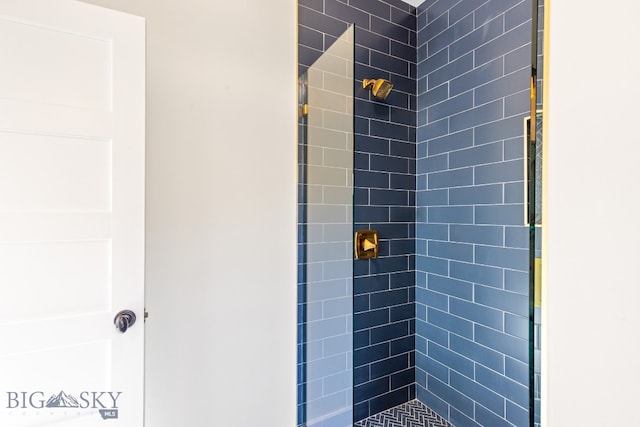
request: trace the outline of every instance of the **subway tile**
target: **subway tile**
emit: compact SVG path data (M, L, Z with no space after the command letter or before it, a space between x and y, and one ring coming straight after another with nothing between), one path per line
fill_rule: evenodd
M367 400L373 397L384 393L389 391L389 382L388 378L384 377L385 378L376 379L370 382L353 387L353 395L356 402Z
M370 65L370 49L362 46L356 45L355 48L354 59L356 63L364 64L366 65ZM358 89L360 88L358 84Z
M503 32L504 21L503 16L498 16L479 27L476 24L476 29L470 32L449 46L449 55L451 60L478 49L491 40L501 35ZM470 19L472 15L468 15L465 19ZM481 64L476 61L476 65Z
M359 330L366 329L385 324L389 323L389 310L386 308L382 309L374 310L367 312L358 313L353 315L353 320L354 330Z
M372 274L387 273L402 271L408 269L408 256L389 256L391 257L380 258L371 261L371 270Z
M417 131L417 137L416 141L419 142L418 147L418 157L426 157L428 145L424 141L433 139L444 136L448 133L448 118L444 118L444 119L419 127ZM436 152L431 154L437 154ZM440 152L447 151L445 150Z
M302 26L298 26L298 41L299 45L302 45L322 52L324 43L323 38L323 34L320 32L310 28Z
M503 276L503 270L500 268L493 267L476 264L451 261L450 264L450 277L463 280L470 282L477 283L498 288L502 288L504 283Z
M409 71L409 64L407 60L400 58L376 51L372 51L370 58L371 66L385 70L394 73L401 75L408 75Z
M504 160L524 159L524 135L520 136L522 137L511 138L504 141Z
M373 205L391 205L408 206L409 204L407 191L403 190L392 190L374 189L370 189L370 203Z
M525 89L525 90L509 95L504 98L504 113L505 117L524 114L530 112L530 89Z
M353 298L353 311L357 313L357 312L361 312L370 310L369 299L369 294L364 294L366 295L354 295Z
M470 13L481 5L481 2L473 1L460 1L449 9L449 22L454 23L458 21Z
M375 16L371 16L371 31L397 41L404 43L409 43L409 34L410 30L404 27L397 25L386 20L381 19Z
M430 156L473 146L474 142L474 130L470 129L453 133L440 137L435 138L428 141L428 153Z
M377 0L349 0L349 4L354 7L360 9L380 18L385 19L390 19L390 6L384 2Z
M442 329L423 321L417 320L416 323L416 335L432 342L438 343L443 346L448 346L448 332Z
M426 52L422 58L419 57L420 63L418 64L419 68L418 74L420 77L427 76L436 70L448 64L449 59L447 50L445 49L433 55L427 59ZM420 56L420 51L418 51L418 52ZM423 46L427 46L426 44ZM419 94L422 92L418 92Z
M501 246L504 240L503 227L495 226L460 225L451 224L450 227L450 239L452 242L473 243Z
M429 357L425 354L416 351L416 366L419 368L415 370L417 376L419 371L427 372L432 376L444 382L448 382L449 371L448 367L434 359ZM424 378L426 382L426 374Z
M428 51L430 55L450 46L457 40L468 33L473 29L473 16L470 15L465 17L437 35L428 41Z
M390 341L397 338L403 337L408 335L408 321L400 321L402 322L393 323L385 325L378 327L372 328L370 332L372 344Z
M355 350L370 346L370 342L369 329L362 330L353 332L353 347Z
M324 15L321 13L303 6L298 7L298 23L301 25L338 37L343 34L347 27L346 23L334 18Z
M345 22L354 23L358 29L358 27L368 29L369 27L369 14L363 12L357 9L351 7L337 0L324 0L325 8L325 14Z
M357 222L363 222L367 223L374 222L385 222L389 221L389 207L365 206L358 206L354 211L354 220Z
M369 119L374 119L386 121L390 120L390 107L386 105L379 102L359 99L355 99L355 115L365 117Z
M505 75L521 69L526 68L530 69L531 63L531 49L530 45L525 45L508 53L504 57L504 69Z
M410 335L391 340L390 345L391 354L392 356L400 354L407 353L415 349L415 335Z
M504 205L482 206L476 206L475 211L475 223L478 224L514 225L523 225L524 221L523 209L523 205L515 204L517 205Z
M321 51L315 49L300 45L298 48L298 60L300 64L308 65L309 66L313 64L322 53Z
M428 274L428 289L445 295L452 296L470 301L473 299L473 287L471 283L452 279L448 277L432 274Z
M473 377L474 369L474 364L472 361L433 342L428 342L428 356L440 362L452 370L468 377Z
M389 216L389 220L392 222L415 222L415 207L390 207Z
M453 80L457 77L473 69L473 55L471 52L454 60L450 60L450 62L428 74L428 89L432 89L445 83ZM461 93L463 91L459 91L455 93L451 92L451 96Z
M531 41L531 28L530 24L524 24L510 30L499 37L477 48L475 52L475 56L476 64L482 64L505 54L525 45L530 45Z
M395 372L400 372L405 370L409 368L409 361L406 354L400 354L400 355L392 357L382 360L378 362L375 362L370 365L371 375L374 378L378 378L389 375Z
M420 288L416 288L416 300L421 306L426 307L427 303L431 307L444 311L447 311L449 308L449 299L447 294L432 291L432 290ZM426 308L425 311L426 314Z
M415 190L415 175L397 174L390 174L390 188L397 190L409 190L411 191Z
M390 141L390 153L392 156L407 157L405 158L415 159L416 153L416 144L412 141L413 142Z
M527 90L529 86L530 70L525 68L507 75L474 89L475 101L476 105L479 105L490 102L520 91Z
M450 205L486 205L501 204L503 201L503 191L502 184L494 184L492 185L479 185L467 187L451 188L448 191Z
M405 125L401 125L393 123L376 120L371 119L370 121L370 134L373 136L395 139L399 140L408 141L409 139L409 127Z
M517 116L504 119L478 126L473 131L473 138L475 145L479 145L487 143L515 137L523 137L524 127L523 118Z
M529 308L528 296L501 290L498 290L494 288L477 285L475 286L474 301L477 303L481 304L521 316L527 316Z
M472 206L454 206L450 207L428 207L428 220L432 223L450 223L471 224L473 223L474 209Z
M416 224L416 234L418 238L423 239L448 240L449 230L448 231L449 226L445 224Z
M391 55L395 57L401 58L407 61L414 63L416 62L416 49L408 44L403 43L399 43L391 39Z
M522 205L524 202L524 182L513 182L511 183L505 183L504 185L505 203L516 204ZM521 216L524 218L524 209Z
M358 295L367 294L372 292L376 292L389 290L389 275L381 274L383 275L373 275L366 277L362 277L354 279L353 287L353 291L354 295ZM366 263L366 261L355 261L356 264L362 263Z
M528 410L511 402L512 401L506 400L506 417L508 421L515 425L527 425L529 422L529 414ZM537 405L535 409L537 409L541 406ZM528 408L529 406L525 406ZM535 422L539 422L539 420Z
M410 238L409 233L410 225L406 224L396 223L390 223L387 222L383 223L371 223L371 228L378 230L380 237L382 241L394 239L401 239ZM375 259L370 262L376 262Z
M499 119L503 117L504 105L503 100L501 99L495 101L469 109L469 110L452 115L449 119L450 132L454 132L470 128Z
M418 109L422 111L420 111L420 116L421 124L428 124L428 112L427 108L439 103L443 102L449 98L449 86L446 82L440 85L432 88L419 95L418 100Z
M458 169L432 173L428 175L428 189L448 188L464 186L473 184L473 178L474 172L473 168L465 168L461 169Z
M493 349L524 363L528 363L528 344L527 340L523 340L477 324L475 326L475 342Z
M529 401L529 394L528 387L513 381L501 374L481 366L477 366L475 379L479 383L489 388L498 394L505 397L509 400L523 407L528 407Z
M473 338L473 323L462 318L428 307L427 310L427 322L448 331L452 334L459 335L471 339Z
M407 103L406 98L403 98L404 102L402 103L396 102L395 96L403 92L406 94L414 94L416 89L416 83L415 78L411 77L405 73L401 74L394 73L390 73L390 81L394 84L393 89L386 100L382 102L385 102L397 107L406 108Z
M324 4L323 0L299 0L298 4L302 6L305 6L315 10L319 12L323 12L323 4Z
M420 174L440 171L447 170L449 167L448 157L449 158L448 154L441 154L428 157L424 157L417 160L417 172Z
M511 379L524 386L528 386L529 382L529 369L528 362L524 362L513 359L509 357L505 357L505 373L507 377Z
M428 243L428 255L434 257L461 261L472 262L473 260L473 254L474 250L473 245L465 243L456 243L431 240Z
M505 246L514 248L529 249L529 232L528 228L524 227L505 227Z
M488 246L480 246L476 246L475 261L480 264L489 265L522 271L528 271L528 250L522 249L503 248Z
M473 427L485 427L475 422L473 419L459 411L455 407L451 407L449 412L450 414L449 422L456 426Z
M498 415L482 406L476 403L475 406L475 420L479 423L484 426L501 427L512 427L512 424L503 418L503 414Z
M508 313L505 313L505 317L504 328L505 332L511 335L527 340L529 339L529 320L527 317L519 316L512 315Z
M358 135L358 136L354 138L354 150L361 152L377 154L382 154L389 155L389 141L388 139L362 135Z
M500 416L504 416L505 399L501 396L490 389L456 372L451 372L450 379L450 385L457 390L463 393L467 396L471 398L476 402L476 406L479 404L500 415Z
M468 339L454 335L450 336L450 346L451 350L459 354L472 360L477 363L476 370L478 365L485 366L497 372L503 373L504 367L504 355L489 348L478 344Z
M415 126L416 122L416 118L415 111L411 111L406 109L395 108L391 108L391 120L393 123L397 123L406 125L411 126Z
M377 292L369 294L370 300L370 306L372 310L377 309L384 308L396 305L403 304L408 302L408 293L406 289L398 289L382 292Z
M370 166L372 170L381 171L400 173L409 173L409 160L404 158L386 156L378 155L371 155L370 160Z
M458 95L453 96L442 102L436 104L429 107L428 112L428 122L430 123L443 118L448 117L460 112L465 111L473 107L474 103L474 92L469 91Z
M395 322L412 319L415 317L415 307L413 303L409 303L400 305L390 307L390 321ZM393 344L392 346L392 352L393 350Z
M449 153L449 167L456 168L467 166L472 166L501 161L503 157L503 144L500 142L494 143L477 146Z
M355 40L356 46L363 46L367 48L379 51L385 53L390 53L390 39L362 28L356 27L355 36Z
M398 389L404 387L410 386L411 384L415 382L415 370L412 368L397 372L391 374L391 389Z
M414 284L415 278L413 270L404 272L393 273L389 275L389 280L390 288L393 289L412 287Z
M390 255L402 255L411 254L415 252L415 243L413 239L394 239L389 242L390 246Z
M523 271L505 270L504 273L505 289L510 290L508 291L519 293L524 295L528 295L529 291L529 277L528 272Z
M447 189L439 189L437 190L419 191L417 195L417 202L418 206L430 206L447 205L449 202L449 193Z
M413 31L416 31L417 19L415 15L404 10L400 10L396 8L391 8L391 21L397 24L407 28Z

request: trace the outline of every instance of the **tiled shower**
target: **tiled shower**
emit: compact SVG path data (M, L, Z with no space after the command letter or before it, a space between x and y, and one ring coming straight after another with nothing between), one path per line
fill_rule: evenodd
M298 425L342 427L416 399L456 426L529 426L529 228L525 224L525 119L529 114L529 80L531 72L531 1L521 0L428 0L417 8L398 0L299 0L299 69L301 93L319 90L318 100L347 104L345 111L332 111L309 101L308 114L300 119L299 172L299 304ZM380 255L374 260L353 260L352 231L373 228L380 234ZM386 100L376 100L361 84L364 78L385 78L395 85ZM317 60L326 53L354 65L343 72ZM319 114L334 127L307 143ZM351 126L340 118L353 107ZM329 178L329 184L314 182L314 176ZM350 81L353 86L342 92L336 88ZM351 52L346 46L350 36L355 40Z

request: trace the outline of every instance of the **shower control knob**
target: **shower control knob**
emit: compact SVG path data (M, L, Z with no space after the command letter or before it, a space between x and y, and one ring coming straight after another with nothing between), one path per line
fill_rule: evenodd
M134 312L130 310L122 310L116 314L114 320L114 324L121 333L126 333L127 329L134 325L136 320L136 316Z

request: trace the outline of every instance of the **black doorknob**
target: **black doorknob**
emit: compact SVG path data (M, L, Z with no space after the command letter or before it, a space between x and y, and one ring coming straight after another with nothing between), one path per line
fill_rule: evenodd
M116 314L114 319L114 323L116 327L121 333L126 333L127 329L134 325L136 320L136 316L134 312L130 310L122 310Z

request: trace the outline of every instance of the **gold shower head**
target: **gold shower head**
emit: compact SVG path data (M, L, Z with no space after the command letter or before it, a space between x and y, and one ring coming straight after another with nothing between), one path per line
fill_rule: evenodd
M392 82L382 79L363 79L363 88L367 89L372 91L373 96L380 99L386 99L390 92L393 86Z

